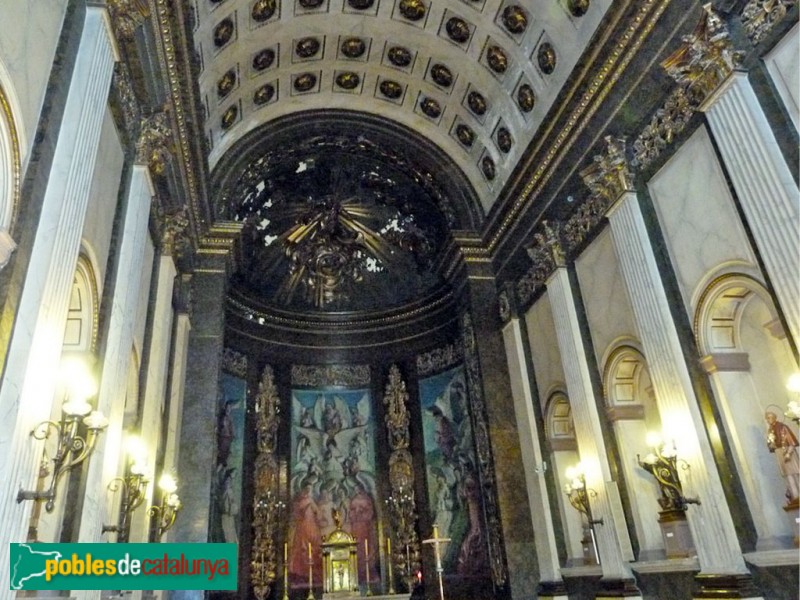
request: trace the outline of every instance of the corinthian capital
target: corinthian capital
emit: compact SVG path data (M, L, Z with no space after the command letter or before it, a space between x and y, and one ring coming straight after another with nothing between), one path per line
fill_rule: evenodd
M624 192L634 190L633 178L626 154L626 140L622 138L614 138L608 135L605 139L607 145L605 154L595 155L593 164L579 173L581 177L593 196L605 200L609 205L616 201Z
M149 8L146 0L108 0L107 4L114 32L118 40L132 40L136 29L141 25L146 17L149 16Z
M173 146L173 133L169 123L168 113L164 112L158 112L142 120L141 132L136 145L136 162L140 164L146 164L150 169L152 173L157 175L163 173L170 158Z
M662 63L667 73L685 89L690 100L695 107L700 106L728 77L741 63L742 54L734 49L727 26L710 4L703 5L703 13L701 19L692 34L684 37L682 46Z

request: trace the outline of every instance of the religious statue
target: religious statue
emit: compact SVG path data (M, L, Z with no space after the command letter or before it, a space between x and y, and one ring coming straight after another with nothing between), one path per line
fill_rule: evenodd
M798 453L798 439L789 427L779 420L775 412L767 411L764 416L767 423L767 444L770 452L775 454L780 474L786 479L787 485L786 496L788 504L797 503L800 498L800 457Z

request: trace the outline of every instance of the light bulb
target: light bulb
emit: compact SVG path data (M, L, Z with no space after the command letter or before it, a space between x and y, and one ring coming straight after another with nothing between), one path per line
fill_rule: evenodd
M161 490L168 494L173 494L177 489L177 484L175 480L170 474L164 473L159 480L159 486Z
M108 426L109 422L107 418L103 415L101 411L92 411L90 415L85 417L83 421L86 426L90 429L95 430L103 430Z

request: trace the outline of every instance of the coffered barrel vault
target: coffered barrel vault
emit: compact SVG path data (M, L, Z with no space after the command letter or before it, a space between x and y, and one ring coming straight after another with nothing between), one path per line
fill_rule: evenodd
M610 2L473 0L256 0L196 1L194 41L202 65L199 79L212 171L224 154L245 134L276 118L310 109L343 108L386 117L419 132L452 156L474 187L487 213L599 24Z

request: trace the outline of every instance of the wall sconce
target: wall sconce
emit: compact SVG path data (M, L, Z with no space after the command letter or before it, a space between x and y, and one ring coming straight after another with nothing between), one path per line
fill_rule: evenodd
M127 449L130 459L125 477L116 477L108 484L107 489L113 493L121 491L122 495L119 514L119 519L117 525L103 525L102 533L117 532L117 542L128 542L133 512L145 501L145 493L149 480L146 476L147 470L145 461L146 451L139 437L133 436L127 440Z
M592 514L590 498L598 496L595 491L586 487L584 468L582 464L578 463L577 465L567 468L566 472L566 476L569 481L565 486L565 492L572 506L577 510L586 516L589 524L592 528L596 525L603 525L603 518L595 519Z
M786 386L786 388L797 398L790 401L787 406L787 410L784 415L800 426L800 373L795 373L789 377Z
M174 478L170 475L165 473L160 477L158 485L162 492L162 498L160 506L151 506L148 511L148 515L152 518L157 519L157 536L160 542L161 537L174 525L177 515L181 508L181 503L177 492L177 484Z
M47 466L47 457L43 461L43 467L40 478L52 473L50 484L46 490L20 490L17 497L18 504L25 500L46 501L45 508L48 513L54 509L58 483L63 475L87 459L94 449L99 433L108 426L108 421L101 411L93 411L87 399L97 393L96 383L85 362L76 359L62 362L61 375L65 381L67 389L67 399L62 406L62 417L60 423L48 420L40 423L29 433L35 440L47 440L53 432L58 435L55 454L52 459L52 471ZM78 429L81 423L89 430L84 438L78 434Z
M698 498L688 498L683 495L682 484L679 477L677 451L674 442L663 442L661 436L653 432L647 434L647 445L652 448L653 452L647 454L643 461L637 453L637 461L640 467L652 474L658 483L661 493L661 498L657 501L664 511L685 511L689 504L701 504ZM688 470L688 466L684 461L683 468Z

